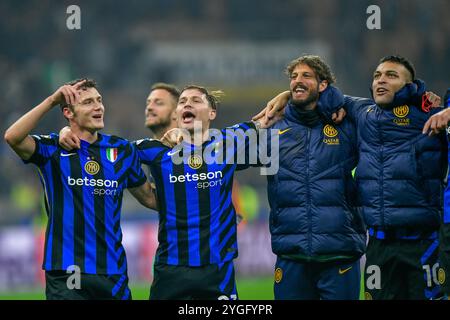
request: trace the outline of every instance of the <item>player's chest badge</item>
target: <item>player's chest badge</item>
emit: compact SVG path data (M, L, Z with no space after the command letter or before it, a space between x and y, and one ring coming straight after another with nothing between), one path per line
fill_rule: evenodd
M113 163L117 160L118 156L118 148L107 148L106 151L106 156L108 160L112 163Z

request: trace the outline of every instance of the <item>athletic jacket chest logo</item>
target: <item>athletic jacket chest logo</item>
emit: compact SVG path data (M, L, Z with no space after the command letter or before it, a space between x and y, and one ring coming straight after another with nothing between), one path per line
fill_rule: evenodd
M393 108L393 114L399 118L403 118L407 116L409 112L409 107L406 105L402 105L404 106L400 106Z
M410 119L405 117L409 114L409 107L406 105L402 105L404 106L400 106L393 108L393 114L397 117L393 119L393 121L394 123L400 126L406 126L410 124Z
M340 143L338 136L337 138L339 131L334 127L328 124L324 126L323 131L325 138L324 136L323 142L328 145L339 145Z

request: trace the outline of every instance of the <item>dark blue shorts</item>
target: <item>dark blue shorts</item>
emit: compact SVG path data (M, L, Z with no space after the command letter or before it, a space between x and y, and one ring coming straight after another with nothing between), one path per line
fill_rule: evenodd
M235 279L235 272L232 260L221 264L214 264L196 267L167 265L165 264L155 264L154 269L154 277L150 293L150 300L237 300L237 295Z
M280 258L278 256L275 268L275 275L274 294L276 300L288 300L292 299L307 300L358 300L360 292L360 264L359 260L351 263L345 262L325 262L321 263L313 262L302 262Z
M439 265L439 243L438 239L409 240L397 240L395 239L383 240L370 237L366 253L365 278L365 300L391 300L395 299L406 300L416 300L441 299L445 297L442 291L441 285L445 280L445 274Z
M128 279L127 275L102 275L81 273L79 283L73 279L74 275L63 271L46 271L46 296L47 300L131 300L132 296L128 284Z

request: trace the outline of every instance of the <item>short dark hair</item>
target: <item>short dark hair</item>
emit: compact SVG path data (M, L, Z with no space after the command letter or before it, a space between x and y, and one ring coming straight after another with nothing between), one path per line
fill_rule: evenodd
M384 57L380 59L379 64L386 62L391 62L403 65L409 72L411 76L411 80L414 81L416 73L414 65L406 58L399 55L390 55Z
M180 94L187 90L194 89L196 89L205 94L208 101L210 105L213 110L217 110L217 108L220 102L220 97L224 96L224 92L220 90L213 91L209 91L204 87L197 85L192 84L192 85L185 86L181 91Z
M160 89L165 90L171 94L171 96L176 100L174 101L178 101L180 94L180 90L174 85L161 82L159 82L152 85L150 91L151 92L155 90Z
M66 83L64 84L67 85L73 85L79 82L84 80L85 82L78 88L82 90L86 90L89 88L98 88L96 83L95 80L87 78L79 78ZM59 106L61 106L61 110L64 108L69 106L69 104L67 103L63 103Z
M301 64L305 64L312 68L321 82L325 80L329 83L327 84L332 84L336 82L336 78L332 72L330 67L326 64L320 56L314 55L304 55L300 57L291 61L286 67L285 72L288 76L291 76L293 71L297 65Z
M84 80L85 81L80 87L80 89L85 90L88 88L97 88L97 84L95 80L88 78L80 78L71 81L67 83L64 84L67 85L73 85Z

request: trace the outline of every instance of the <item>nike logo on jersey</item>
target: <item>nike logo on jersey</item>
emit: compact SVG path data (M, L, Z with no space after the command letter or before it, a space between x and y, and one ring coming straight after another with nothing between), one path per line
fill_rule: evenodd
M289 128L282 130L280 129L278 132L279 135L281 135L285 133L290 130L292 129L290 128Z
M167 153L168 156L171 156L176 154L180 152L182 149L178 149L176 150L172 150Z
M73 156L71 155L75 155L78 153L60 153L60 156L64 157Z
M353 268L351 267L344 269L339 268L339 274L341 275L345 273L351 269Z

